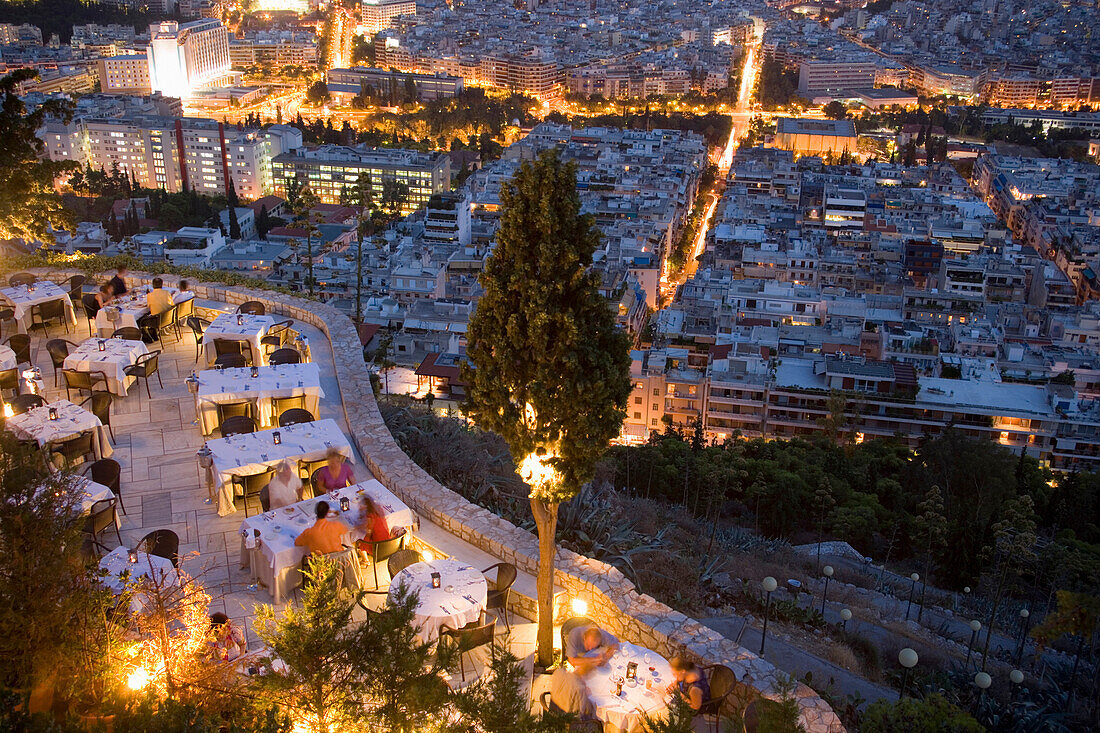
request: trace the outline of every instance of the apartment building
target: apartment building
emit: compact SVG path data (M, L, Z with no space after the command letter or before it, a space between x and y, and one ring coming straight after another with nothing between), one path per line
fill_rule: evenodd
M291 65L296 66L315 66L318 61L318 48L315 36L296 33L276 33L254 34L250 37L232 39L229 44L229 55L232 66L236 68L265 65L279 67Z
M367 0L362 3L361 10L361 16L362 24L369 35L373 35L384 29L389 28L395 18L415 15L417 10L415 0Z
M879 65L873 62L850 62L842 61L806 60L799 63L799 94L805 97L811 97L820 94L850 90L874 88Z
M408 196L400 208L406 215L427 204L430 196L450 190L450 159L446 154L435 152L425 153L409 150L327 145L314 147L303 147L274 157L272 163L274 193L285 197L288 180L307 185L325 203L339 203L343 191L356 185L361 175L368 176L372 184L375 201L382 201L384 180L393 180L408 186Z
M410 83L415 87L417 99L430 100L453 97L463 91L464 83L461 77L441 73L427 74L394 71L389 69L369 67L331 68L326 73L326 82L330 94L345 101L361 94L364 89L370 89L378 97L384 98L392 87L403 93Z
M108 94L148 94L152 91L149 73L149 65L147 55L121 55L100 58L97 62L100 86L100 92Z

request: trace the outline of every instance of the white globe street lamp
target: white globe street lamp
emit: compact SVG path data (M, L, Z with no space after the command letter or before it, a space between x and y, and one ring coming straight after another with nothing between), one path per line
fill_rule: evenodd
M915 572L911 574L910 578L912 582L908 602L907 609L905 617L905 621L908 621L915 590L915 585L919 578L919 574Z
M971 638L968 647L968 652L966 662L964 666L968 668L976 638L982 627L981 621L976 620L972 620L969 625L972 632Z
M828 586L831 578L834 573L833 567L829 565L825 565L822 569L822 572L825 578L825 583L823 592L821 612L824 618Z
M899 663L904 669L903 678L899 697L904 697L906 692L909 675L912 668L915 667L919 660L917 652L911 648L904 648L899 651L898 658Z
M760 651L760 656L763 657L764 655L768 618L770 610L770 603L771 595L777 588L777 582L774 577L768 576L762 580L761 585L766 594L766 604L764 620L763 624Z

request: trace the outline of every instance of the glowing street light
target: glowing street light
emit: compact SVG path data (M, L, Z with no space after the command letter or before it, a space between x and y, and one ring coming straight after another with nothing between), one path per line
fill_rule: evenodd
M904 697L906 691L910 670L915 667L919 660L917 652L910 648L904 648L899 651L898 658L899 663L905 670L903 676L899 697Z
M760 656L763 657L764 653L768 618L770 610L770 605L771 593L777 589L777 582L774 577L768 576L763 579L761 585L766 594L766 603L765 614L763 624L760 651Z

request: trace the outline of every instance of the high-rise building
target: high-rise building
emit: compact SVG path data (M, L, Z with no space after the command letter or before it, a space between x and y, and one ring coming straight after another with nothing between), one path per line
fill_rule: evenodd
M151 88L165 95L186 99L196 90L222 85L232 78L227 30L220 20L205 19L183 24L172 21L150 25L150 44L147 50Z
M351 68L332 68L327 71L326 78L329 93L339 98L349 99L365 92L383 100L392 92L396 94L404 94L410 82L415 90L417 99L430 100L455 96L463 90L464 84L461 77L438 73L434 74L423 74L412 72L402 72L370 67L355 67Z
M390 26L394 18L406 15L416 15L416 5L415 0L368 0L362 4L362 23L368 33L372 35Z
M101 92L108 94L148 94L151 90L148 58L144 55L123 55L100 58L97 62Z

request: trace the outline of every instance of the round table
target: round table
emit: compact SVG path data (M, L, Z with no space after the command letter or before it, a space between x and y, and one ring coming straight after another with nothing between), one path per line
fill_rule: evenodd
M391 582L391 597L399 586L403 585L419 593L419 602L415 614L415 623L419 629L418 634L422 641L429 642L437 638L440 625L444 624L454 629L479 620L481 611L486 604L488 591L486 579L480 571L462 562L452 559L438 559L430 562L415 563L400 571ZM440 588L432 588L432 572L440 574Z
M640 729L644 714L654 717L662 714L667 708L665 700L665 688L673 681L671 669L667 660L657 653L642 647L623 642L618 652L612 656L608 663L592 671L584 678L599 720L607 724L605 730L626 733ZM636 680L632 685L628 680L624 685L621 695L615 696L616 683L611 678L626 677L626 667L629 662L637 663ZM646 680L652 681L653 690L646 690ZM649 667L653 667L654 671L650 672Z
M142 549L137 551L137 562L132 564L128 561L129 548L120 546L105 555L100 561L100 568L106 572L102 583L116 593L122 592L126 584L122 576L127 572L130 582L136 581L141 578L156 578L169 587L177 584L178 578L170 560L149 554Z
M5 345L0 345L0 371L11 369L17 367L16 355L14 351L9 347Z

